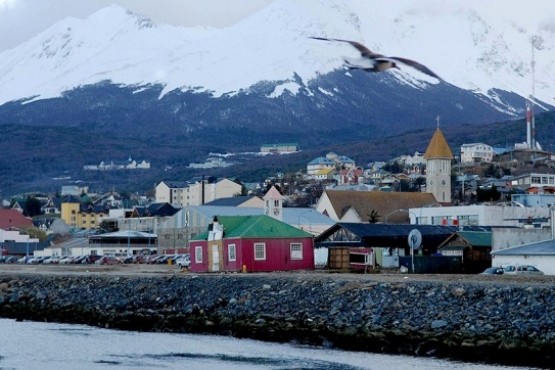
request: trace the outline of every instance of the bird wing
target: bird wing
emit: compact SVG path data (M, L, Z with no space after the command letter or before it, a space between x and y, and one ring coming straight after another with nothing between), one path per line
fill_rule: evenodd
M410 59L399 57L387 57L386 59L392 60L393 61L397 61L412 67L423 73L440 80L444 80L436 74L434 72L424 65L420 63Z
M371 59L379 57L383 57L383 55L375 53L370 50L365 46L359 42L341 39L330 38L318 37L309 37L317 40L332 41L348 43L354 47L360 52L363 57L371 58Z

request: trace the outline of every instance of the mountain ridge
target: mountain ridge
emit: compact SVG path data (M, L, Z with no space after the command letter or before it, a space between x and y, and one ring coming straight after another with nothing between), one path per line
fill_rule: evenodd
M22 159L12 155L0 158L0 168L16 170L24 168L50 187L58 183L46 181L68 170L77 179L85 161L99 163L109 153L125 158L130 155L147 159L150 150L157 168L174 167L186 168L189 163L203 160L211 151L232 152L255 151L264 143L296 142L307 150L350 144L355 140L373 142L406 132L436 126L436 117L440 116L442 127L473 125L477 130L491 123L523 117L527 92L530 86L527 52L511 46L529 44L528 37L537 30L499 20L490 24L476 10L459 8L451 3L437 15L429 10L433 1L392 5L378 12L366 1L306 1L277 0L264 9L225 29L187 28L155 24L146 18L116 6L107 7L85 19L66 19L17 47L0 53L0 125L17 130L20 139L25 131L33 139L17 141L4 140L2 144L7 153L20 153ZM427 65L447 81L439 81L408 69L374 74L343 68L343 58L358 54L351 46L313 40L308 37L321 35L368 41L373 34L380 34L380 40L366 43L373 50L413 58ZM543 40L537 54L538 97L536 111L554 110L550 73L555 72L555 63L545 58L555 46L550 36L555 31L544 25L537 29ZM461 50L437 40L449 31L437 32L447 26L457 28ZM51 151L77 153L53 165ZM0 189L14 189L15 183L1 178ZM154 173L139 180L142 186L154 180ZM56 131L70 142L60 142L51 135ZM46 142L35 136L37 132L49 133ZM461 58L468 47L467 59Z

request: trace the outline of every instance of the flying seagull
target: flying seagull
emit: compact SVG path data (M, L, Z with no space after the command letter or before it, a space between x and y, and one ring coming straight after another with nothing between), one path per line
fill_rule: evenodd
M407 65L414 68L419 71L432 77L442 80L441 78L427 67L422 64L410 59L398 57L391 57L375 53L359 42L340 39L317 37L309 37L318 40L343 42L348 43L357 49L361 54L361 58L353 62L349 60L345 60L346 66L351 69L361 69L368 72L382 72L392 68L399 69L398 63Z

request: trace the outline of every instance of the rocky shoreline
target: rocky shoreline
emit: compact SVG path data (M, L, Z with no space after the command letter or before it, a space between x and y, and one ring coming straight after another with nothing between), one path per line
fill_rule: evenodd
M11 274L0 276L0 317L27 320L75 323L117 329L218 334L272 341L304 343L343 349L420 356L432 356L482 362L544 367L552 367L555 350L555 286L550 285L457 282L407 281L390 282L376 281L370 276L362 276L358 279L344 278L340 275L280 274L180 275L147 277L136 276Z

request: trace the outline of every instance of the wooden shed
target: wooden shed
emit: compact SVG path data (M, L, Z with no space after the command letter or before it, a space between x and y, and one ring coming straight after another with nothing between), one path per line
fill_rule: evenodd
M458 231L447 238L438 248L438 252L447 256L460 256L462 259L463 272L468 273L477 273L481 272L487 268L492 266L492 259L491 255L492 247L492 235L491 231Z

